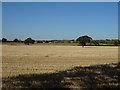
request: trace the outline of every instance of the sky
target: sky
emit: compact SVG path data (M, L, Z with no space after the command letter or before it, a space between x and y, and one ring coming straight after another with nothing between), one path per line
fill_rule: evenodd
M2 3L0 1L0 40L2 37Z
M94 39L117 39L118 37L118 3L116 2L15 2L3 2L2 5L2 36L8 39L8 40L12 40L16 38L23 40L24 40L29 37L30 37L36 40L69 40L78 38L80 36L87 35L93 38Z

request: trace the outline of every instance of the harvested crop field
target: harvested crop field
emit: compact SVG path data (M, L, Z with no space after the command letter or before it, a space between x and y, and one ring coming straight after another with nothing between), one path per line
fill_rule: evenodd
M3 77L12 76L21 74L40 73L49 73L64 70L77 66L82 66L98 64L102 64L118 62L118 47L87 47L83 48L80 46L24 46L26 45L20 46L10 46L4 45L3 48L3 60L2 58L3 66Z
M2 46L3 52L2 62L2 66L3 74L2 72L3 78L3 87L6 88L8 83L9 85L11 81L17 83L16 81L9 80L12 77L16 78L23 75L23 76L28 75L28 79L29 77L29 75L40 75L51 74L60 72L68 70L73 70L72 72L74 71L73 68L78 67L90 67L96 65L104 65L118 62L118 47L102 46L87 46L83 48L80 46L68 46L50 45L28 45L30 46L24 45L18 45L14 46L10 45L4 45ZM13 87L12 85L14 85L16 89L17 86L16 86L13 84L7 87ZM77 87L72 85L69 87ZM70 79L69 77L68 81ZM34 87L36 86L37 87L35 84ZM52 83L54 84L53 81ZM55 86L57 87L56 84ZM25 86L20 86L23 87ZM56 78L58 77L54 77ZM8 77L8 81L7 80ZM54 79L56 80L58 79ZM74 77L74 74L73 75ZM78 86L78 83L77 84ZM39 85L38 86L39 88Z

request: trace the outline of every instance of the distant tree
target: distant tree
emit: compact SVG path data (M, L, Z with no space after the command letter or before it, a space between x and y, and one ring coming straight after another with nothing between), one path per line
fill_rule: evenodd
M114 45L117 46L118 46L119 42L120 41L114 41Z
M45 43L49 43L50 42L46 40Z
M118 44L120 44L120 40L118 40Z
M6 38L2 38L2 42L7 42L7 39Z
M20 38L18 41L22 43L24 42L24 40L23 42Z
M35 40L32 40L32 38L28 38L23 42L28 45L31 43L34 44Z
M110 41L110 39L106 39L106 41Z
M72 43L75 43L75 40L73 39L69 41Z
M19 40L17 38L12 41L14 42L19 42Z
M31 43L34 44L35 43L35 39L34 41L33 39Z
M86 46L86 43L91 43L89 42L93 39L92 38L86 35L84 36L82 36L76 39L76 41L78 41L82 46L82 47Z
M92 42L95 46L99 46L99 41L97 40L93 40Z
M106 43L106 41L104 40L99 40L99 43Z
M43 41L37 41L37 43L43 43Z

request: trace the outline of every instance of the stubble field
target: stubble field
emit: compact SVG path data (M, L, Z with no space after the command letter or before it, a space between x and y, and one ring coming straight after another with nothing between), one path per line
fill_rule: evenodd
M3 79L4 83L3 82L3 87L19 87L14 84L9 83L12 81L12 83L15 82L20 85L20 83L8 79L11 77L15 77L16 78L22 75L28 75L27 77L28 79L29 75L41 75L45 76L45 74L50 74L68 70L73 70L73 68L78 67L88 67L98 65L104 65L118 62L118 47L113 47L115 46L109 47L111 46L87 46L83 48L80 46L68 46L50 45L28 45L30 46L24 45L3 45L2 48L2 73ZM38 84L40 85L36 86L36 84L32 82L32 84L34 87L40 87L41 84ZM77 84L75 84L75 85L71 84L74 86L68 85L66 86L69 87L75 87L79 85ZM55 76L54 78L62 75L63 76L62 74ZM52 83L47 86L52 85L53 85L53 83L49 82ZM55 87L57 87L57 85L52 86ZM32 78L32 81L34 76L33 77L29 76ZM30 86L25 86L27 87L29 87ZM64 79L66 77L65 75ZM66 82L65 79L64 82ZM24 86L20 86L23 87L25 87ZM89 74L84 74L87 75ZM7 79L4 79L5 78L7 78ZM69 81L70 77L68 80ZM62 82L61 80L60 83ZM11 85L6 85L9 84ZM81 68L80 70L82 70ZM97 68L96 70L98 70ZM47 75L46 77L48 77ZM24 78L25 80L25 77Z
M84 66L102 64L113 63L118 62L118 47L106 47L98 46L100 47L91 46L87 46L84 48L83 48L80 46L54 46L50 45L42 46L37 45L32 46L20 45L22 46L17 46L3 45L3 56L2 60L3 72L3 77L14 76L14 75L25 74L29 74L33 73L37 74L42 73L49 73L64 70L72 68L76 66Z

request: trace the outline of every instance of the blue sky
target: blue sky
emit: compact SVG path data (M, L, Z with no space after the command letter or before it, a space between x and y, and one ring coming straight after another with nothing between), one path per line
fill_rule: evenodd
M1 12L0 17L0 40L2 37L2 3L0 1L0 14Z
M29 2L21 2L15 3L16 2L11 3L5 2L2 5L2 20L3 28L2 26L3 37L7 38L8 40L12 40L15 38L21 39L23 40L29 37L31 37L36 40L43 40L48 39L46 40L53 39L58 39L62 40L67 39L75 39L80 36L85 35L91 36L94 39L117 39L118 37L118 3L116 2L95 2L81 2L77 3L73 2L60 2L62 3L56 2L41 2L37 3Z

